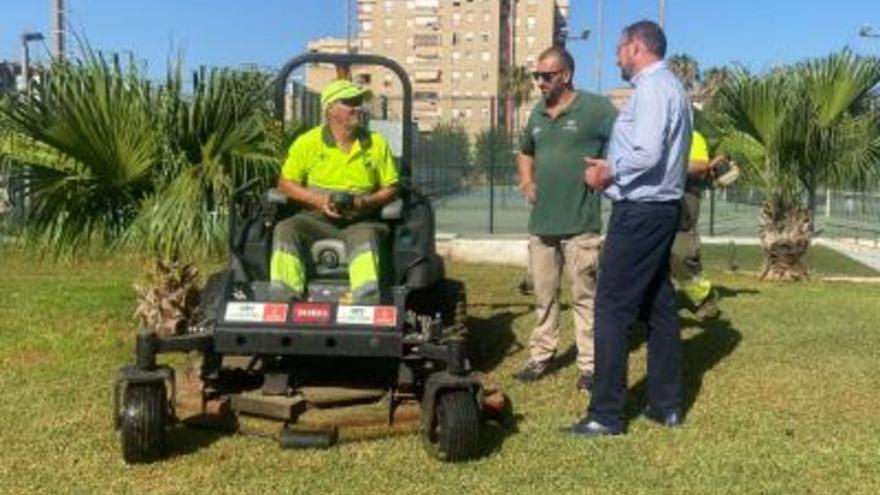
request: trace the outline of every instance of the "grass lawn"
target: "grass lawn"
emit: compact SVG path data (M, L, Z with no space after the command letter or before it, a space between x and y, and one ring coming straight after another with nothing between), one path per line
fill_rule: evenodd
M513 290L522 270L488 265L452 265L448 271L468 284L475 363L487 380L502 385L514 402L518 427L503 438L487 436L488 452L482 459L461 465L443 465L427 458L416 435L402 435L373 441L345 444L327 451L281 451L274 441L195 430L175 430L170 458L152 465L124 467L111 421L111 388L117 367L133 360L132 281L141 269L137 262L120 259L54 266L7 254L0 259L0 425L0 493L39 493L579 493L880 493L880 285L818 282L779 285L758 282L749 276L710 271L722 295L723 318L708 324L698 323L682 310L687 395L687 423L676 431L657 427L634 415L644 390L645 347L635 342L630 364L632 417L626 437L595 440L568 439L556 430L576 420L586 406L586 397L575 390L570 311L564 312L563 354L568 365L539 383L525 386L508 378L527 359L526 344L533 320L530 301ZM828 253L828 273L847 261ZM707 252L710 269L718 266Z

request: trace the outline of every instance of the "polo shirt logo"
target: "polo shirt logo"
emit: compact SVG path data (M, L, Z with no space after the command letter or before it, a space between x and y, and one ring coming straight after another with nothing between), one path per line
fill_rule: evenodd
M578 131L578 128L577 121L573 119L571 119L566 121L562 129L568 131L574 131L574 132Z
M541 131L542 130L541 127L535 127L532 131L532 135L534 136L538 135Z

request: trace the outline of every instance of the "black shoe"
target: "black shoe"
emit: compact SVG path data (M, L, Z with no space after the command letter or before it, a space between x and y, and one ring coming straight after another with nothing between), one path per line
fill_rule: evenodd
M594 384L594 377L593 373L589 372L583 372L579 377L577 381L577 389L584 391L591 392Z
M521 382L530 382L538 380L548 374L552 368L552 358L541 361L529 361L523 369L513 375L513 378Z
M622 435L623 431L619 429L610 428L588 417L584 417L576 423L571 426L564 429L563 432L575 437L588 438Z
M660 425L672 428L681 426L684 420L682 413L678 408L663 412L657 411L647 406L642 413L648 419Z

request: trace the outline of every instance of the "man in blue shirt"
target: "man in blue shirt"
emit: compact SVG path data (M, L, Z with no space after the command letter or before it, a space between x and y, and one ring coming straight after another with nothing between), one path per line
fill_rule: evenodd
M585 181L593 188L604 191L613 204L599 271L595 309L595 380L586 416L567 430L573 435L589 437L622 434L625 426L623 420L627 386L627 332L638 317L646 318L648 325L648 384L646 417L666 426L678 426L682 420L681 341L674 291L669 274L670 250L677 230L692 130L692 112L687 92L663 61L667 40L661 28L651 21L641 21L624 28L617 50L618 63L623 78L633 84L635 91L617 118L612 132L607 160L586 159Z

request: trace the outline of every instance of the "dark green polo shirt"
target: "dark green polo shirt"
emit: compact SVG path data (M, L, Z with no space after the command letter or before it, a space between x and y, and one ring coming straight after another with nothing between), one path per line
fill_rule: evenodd
M549 117L543 100L536 105L531 114L522 135L520 148L523 153L534 157L537 198L530 215L528 233L538 235L573 235L590 232L598 234L601 230L600 207L600 195L589 188L584 181L585 157L598 157L603 155L618 112L607 98L588 92L578 91L575 99L554 120Z

